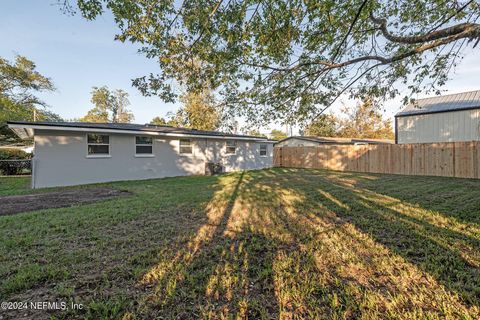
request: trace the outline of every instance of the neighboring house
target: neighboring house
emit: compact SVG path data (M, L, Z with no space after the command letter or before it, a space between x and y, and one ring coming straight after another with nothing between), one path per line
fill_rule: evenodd
M392 140L372 139L342 138L323 137L308 136L292 136L282 140L275 144L276 147L300 147L304 146L306 147L324 145L356 145L379 144L392 144L395 142Z
M480 90L468 92L434 97L417 100L395 115L395 129L396 143L402 144L409 143L430 143L445 142L468 141L480 141Z
M164 126L129 124L107 124L64 122L8 122L9 127L22 138L34 138L34 157L32 165L32 188L73 185L124 180L146 179L176 176L205 174L207 163L220 163L226 172L238 170L267 168L272 166L273 150L273 141L259 137L221 133L212 131L204 131Z

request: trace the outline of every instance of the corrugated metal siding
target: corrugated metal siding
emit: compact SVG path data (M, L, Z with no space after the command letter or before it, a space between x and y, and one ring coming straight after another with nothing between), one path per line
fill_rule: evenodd
M442 142L469 141L480 141L480 109L469 110L450 112L432 114L416 115L401 117L397 118L397 123L398 143L419 143Z

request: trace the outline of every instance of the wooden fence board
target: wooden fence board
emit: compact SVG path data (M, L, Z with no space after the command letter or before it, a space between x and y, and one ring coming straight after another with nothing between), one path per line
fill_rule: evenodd
M419 144L385 145L323 145L316 147L275 147L273 161L275 167L315 168L348 171L411 175L423 175L470 178L480 179L480 141L474 142L462 142Z

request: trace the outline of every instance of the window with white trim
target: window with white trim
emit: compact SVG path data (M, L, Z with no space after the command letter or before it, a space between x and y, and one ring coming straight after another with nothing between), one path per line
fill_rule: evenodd
M192 143L190 139L180 139L179 142L179 153L182 154L192 154L193 152L193 148Z
M135 149L136 155L153 155L153 139L152 137L144 136L136 136L135 139Z
M260 156L262 156L266 157L267 155L267 144L260 144L259 150Z
M109 149L110 144L109 141L109 135L93 134L87 134L87 155L90 156L107 156L110 154Z
M226 154L235 154L236 152L236 141L234 140L227 140L226 143Z

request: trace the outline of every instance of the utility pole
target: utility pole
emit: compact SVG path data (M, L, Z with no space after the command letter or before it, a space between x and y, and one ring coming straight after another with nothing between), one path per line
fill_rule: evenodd
M33 110L33 121L36 122L37 114L37 112L35 108Z

